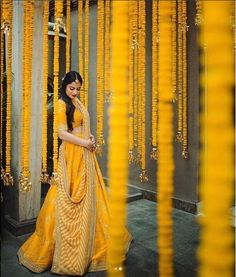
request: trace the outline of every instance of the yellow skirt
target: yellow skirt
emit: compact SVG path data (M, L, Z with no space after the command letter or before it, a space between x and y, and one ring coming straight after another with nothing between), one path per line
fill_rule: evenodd
M19 263L36 273L42 272L51 268L51 271L61 274L82 275L87 271L107 270L107 254L109 215L109 209L107 193L99 166L94 153L93 155L94 167L94 185L95 201L94 224L93 243L87 245L92 245L91 256L87 257L87 264L82 265L79 271L75 268L74 264L67 267L73 269L70 271L61 271L57 269L60 265L59 253L54 253L58 243L57 234L57 230L62 222L65 226L69 226L65 218L60 218L56 221L57 215L57 204L58 192L58 186L51 186L48 192L43 205L39 213L36 224L36 230L21 247L18 252ZM81 205L82 200L88 191L86 185L81 188L81 184L87 180L84 174L84 154L83 147L74 145L66 142L63 142L60 148L60 154L64 161L64 165L61 169L66 176L69 185L67 188L68 201L76 206ZM68 259L68 264L75 260L84 259L84 257L78 257L80 252L66 251L65 245L56 252L63 250L65 254L62 259ZM84 244L90 242L83 242L83 232L82 234L74 236L75 240L67 237L67 244L62 244L72 247L83 247L80 243ZM124 229L124 243L127 253L132 238L127 229ZM72 236L76 230L69 230ZM86 234L86 241L90 236ZM78 221L78 225L84 223ZM83 217L76 217L78 220ZM56 258L57 262L53 265ZM80 207L78 211L78 215L80 212ZM73 255L77 257L69 257ZM87 220L85 217L83 221Z

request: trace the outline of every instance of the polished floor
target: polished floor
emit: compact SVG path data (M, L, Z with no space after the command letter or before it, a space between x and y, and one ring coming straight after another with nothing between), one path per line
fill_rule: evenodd
M138 195L136 195L136 200L128 203L128 230L132 233L134 240L127 255L126 264L126 277L153 277L158 276L157 271L157 267L158 251L156 247L156 242L157 238L156 231L156 203L145 199L139 199ZM174 275L177 277L193 277L197 275L197 266L196 251L199 240L199 227L197 223L197 219L195 215L191 214L176 209L173 211L174 227ZM50 277L57 276L49 271L40 274L36 274L32 273L27 269L19 265L16 254L17 250L29 235L15 237L5 230L2 232L1 245L1 277L24 277L37 276ZM90 277L105 277L107 272L97 272L95 273L88 273L83 276Z

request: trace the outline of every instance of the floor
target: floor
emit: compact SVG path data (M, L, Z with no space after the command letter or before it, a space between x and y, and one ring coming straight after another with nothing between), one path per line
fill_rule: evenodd
M156 203L145 199L140 199L133 201L129 201L128 206L128 228L133 236L134 240L127 255L126 264L126 277L152 277L157 276L157 262L158 252L156 248ZM174 276L179 277L192 277L196 276L197 268L196 250L199 240L199 227L196 221L196 216L176 209L173 211L174 227ZM49 271L36 275L17 263L16 251L29 235L15 237L5 230L2 232L1 247L1 277L22 277L37 276L50 277L57 276ZM87 273L84 277L106 277L106 272L97 272L95 273ZM138 199L137 195L134 199Z

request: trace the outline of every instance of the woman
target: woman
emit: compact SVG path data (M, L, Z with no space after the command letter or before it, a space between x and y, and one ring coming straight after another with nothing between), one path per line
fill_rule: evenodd
M104 270L108 267L106 261L107 255L107 246L109 238L108 230L109 222L109 211L107 194L103 179L94 153L95 147L95 141L93 136L90 132L89 114L77 97L79 94L82 83L82 79L78 72L70 71L64 77L61 89L61 97L59 101L58 128L58 135L62 142L59 152L58 171L57 185L50 187L37 219L36 230L31 236L21 247L18 252L19 262L34 272L39 273L51 267L51 271L59 274L78 275L82 275L87 271L95 271ZM124 241L127 252L132 238L128 231L124 228Z

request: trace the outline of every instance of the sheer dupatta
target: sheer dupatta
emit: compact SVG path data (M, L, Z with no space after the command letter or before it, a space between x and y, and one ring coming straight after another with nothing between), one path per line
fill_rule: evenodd
M83 275L88 268L92 258L95 232L96 218L95 180L95 167L93 155L90 151L83 147L83 154L84 164L82 181L76 194L76 200L71 197L69 193L69 186L66 171L66 162L64 152L64 143L60 145L58 168L59 181L57 187L56 216L56 241L52 267L51 271L60 274ZM77 98L72 102L78 110L83 114L82 137L88 139L90 135L90 121L88 112L82 103Z

